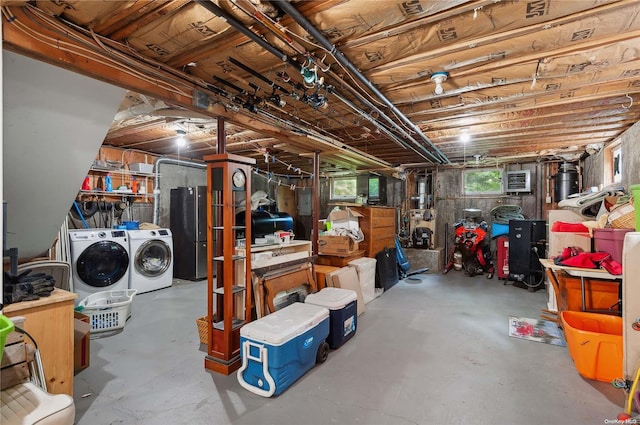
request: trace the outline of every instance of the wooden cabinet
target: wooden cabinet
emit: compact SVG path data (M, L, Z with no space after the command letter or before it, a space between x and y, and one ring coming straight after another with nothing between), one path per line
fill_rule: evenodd
M228 154L207 155L204 159L207 164L207 239L208 289L207 316L208 334L207 355L205 359L205 369L228 375L240 367L240 327L251 320L251 285L246 284L251 281L251 246L245 242L251 241L251 226L237 225L238 222L251 223L251 167L256 163L254 159ZM237 249L243 247L243 255L239 255ZM240 221L236 218L243 215L245 220Z
M42 297L37 300L20 302L4 306L3 313L8 317L25 316L24 328L36 341L41 354L48 392L55 394L67 394L73 397L74 355L74 301L78 294L56 288L49 297Z
M359 244L359 248L365 250L365 257L375 257L375 255L386 247L391 248L395 248L396 226L396 208L392 207L372 206L358 207L352 208L364 215L359 220L359 225L364 235L364 241Z

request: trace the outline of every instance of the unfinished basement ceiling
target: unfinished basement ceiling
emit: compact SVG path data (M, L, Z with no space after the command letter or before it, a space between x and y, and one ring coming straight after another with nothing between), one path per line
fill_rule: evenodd
M268 153L274 171L285 171L285 163L313 172L313 152L319 152L321 171L360 170L395 170L482 161L487 164L579 157L587 147L607 145L640 119L640 1L583 0L579 1L456 1L326 0L319 1L198 0L100 2L71 0L63 1L9 2L3 9L3 46L131 89L104 142L109 145L197 159L217 151L219 117L225 117L226 151L256 158L261 163ZM191 142L181 149L174 144L179 130L185 132ZM446 76L437 91L434 75ZM461 143L461 134L469 135L469 143Z

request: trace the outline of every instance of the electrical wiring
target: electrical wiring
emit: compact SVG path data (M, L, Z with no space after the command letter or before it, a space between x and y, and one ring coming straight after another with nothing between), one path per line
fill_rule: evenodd
M58 50L71 53L100 64L119 70L132 76L154 84L164 88L165 90L190 97L191 93L184 92L176 87L168 85L156 79L150 79L146 74L128 67L124 67L119 63L113 59L103 55L92 49L65 42L57 38L53 38L37 32L17 19L8 6L2 6L2 13L8 21L17 29L27 36L41 43ZM32 14L54 27L48 29L58 32L76 39L71 32L64 28L60 28L58 24L45 15L40 15L42 12L32 6L28 4L24 6L25 13L36 12ZM86 41L80 40L82 44L87 45Z
M290 182L291 176L286 175L282 174L276 174L272 172L268 172L257 168L252 168L255 175L265 179L269 183L273 183L279 186L289 187L290 190L300 190L309 189L311 186L300 185L300 182L297 184ZM296 177L303 180L310 180L310 177ZM287 182L283 182L282 178L283 179L287 179Z
M367 91L360 85L356 83L357 90L352 87L339 77L333 76L336 78L350 91L365 105L370 107L380 113L384 119L405 137L413 141L415 145L420 146L430 156L437 160L445 160L441 154L436 157L436 156L425 150L424 146L414 139L406 130L401 127L386 114L382 113L374 103L382 104L377 100ZM341 62L335 58L334 54L321 46L311 43L313 45L332 55L351 80L355 82L354 78ZM299 45L295 48L299 53L304 55L311 62L312 56L306 49ZM395 136L387 133L386 134L406 149L407 147L403 143L398 141ZM272 19L271 22L271 26L266 26L270 31L274 32L273 26L278 26ZM289 34L295 37L299 37L298 35L284 28L277 30L280 31L288 31ZM330 91L332 93L344 102L345 98L337 94L334 89ZM359 92L364 93L370 100L365 99ZM270 18L261 14L261 18L268 19ZM400 120L396 113L394 112L396 120ZM264 24L261 19L258 21ZM325 71L329 71L328 67ZM303 73L304 71L304 64L303 67ZM242 10L246 13L246 10Z

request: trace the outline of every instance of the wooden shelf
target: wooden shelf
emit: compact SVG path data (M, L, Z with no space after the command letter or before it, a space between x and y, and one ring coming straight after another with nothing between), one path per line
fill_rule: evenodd
M238 293L243 292L247 289L245 287L241 286L234 285L233 287L232 285L232 292L234 293ZM225 288L223 287L218 288L214 289L214 293L221 295L225 293Z
M234 318L232 321L232 329L237 329L239 328L246 323L246 321L241 319ZM213 325L213 329L220 331L224 331L225 330L224 321L219 321L221 322L214 322Z
M244 213L245 223L251 223L251 211L243 206L250 205L251 191L250 184L251 168L256 160L227 154L205 156L207 167L207 234L208 281L207 317L215 318L208 340L204 367L210 370L228 375L240 367L240 327L251 320L251 311L252 287L246 283L251 281L251 268L250 247L246 248L242 255L234 251L242 241L251 239L251 227L236 225L237 214ZM238 233L244 233L243 239L238 237Z

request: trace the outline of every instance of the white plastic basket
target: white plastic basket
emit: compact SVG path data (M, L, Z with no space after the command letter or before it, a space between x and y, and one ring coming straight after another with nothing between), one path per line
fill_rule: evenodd
M91 333L111 331L123 328L131 314L131 304L134 296L137 292L136 288L128 290L115 290L99 292L88 296L79 302L78 306L82 308L82 313L90 317L91 329Z

